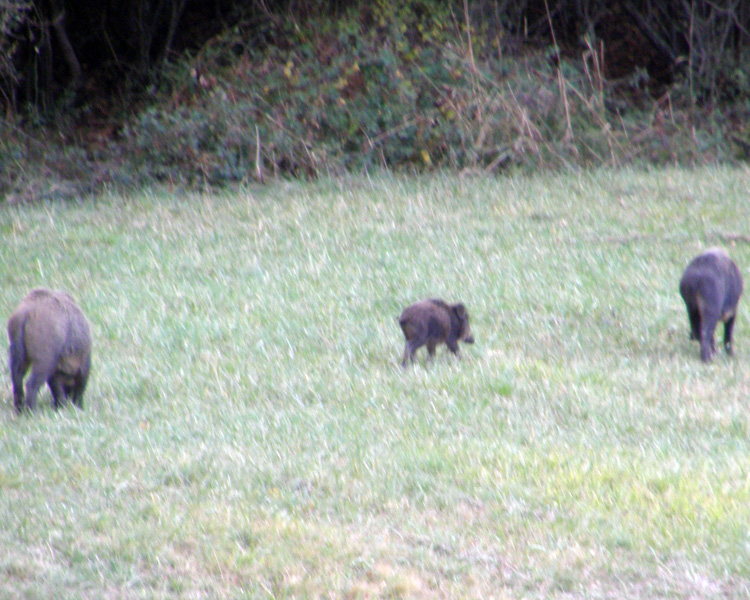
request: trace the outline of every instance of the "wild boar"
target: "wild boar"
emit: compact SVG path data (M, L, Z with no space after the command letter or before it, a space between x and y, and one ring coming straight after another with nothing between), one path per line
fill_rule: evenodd
M451 305L439 299L428 299L408 306L402 313L398 320L405 337L406 342L402 362L402 367L406 368L408 361L414 362L414 357L416 350L426 344L430 360L434 357L435 349L438 344L445 343L451 352L460 358L459 341L471 344L475 342L470 329L468 314L464 305L460 303Z
M701 361L709 362L716 351L714 340L714 332L719 321L724 322L724 346L727 354L732 355L732 336L738 304L743 288L743 279L737 266L722 248L712 248L697 256L688 264L679 284L680 293L686 305L691 329L690 340L700 340Z
M83 394L89 374L91 362L91 336L88 322L72 298L64 292L39 288L33 290L24 298L10 317L7 327L10 345L9 360L16 412L21 412L24 406L23 380L30 367L32 372L26 383L26 406L31 410L35 409L37 392L46 381L52 394L54 409L60 407L68 397L81 409L83 402Z

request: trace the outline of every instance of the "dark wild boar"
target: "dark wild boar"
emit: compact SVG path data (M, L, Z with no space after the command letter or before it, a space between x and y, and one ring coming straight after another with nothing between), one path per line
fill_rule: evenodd
M686 268L679 285L680 293L686 304L691 330L690 340L700 340L701 361L708 362L716 351L714 340L714 332L719 321L724 322L724 346L727 353L732 355L732 335L738 303L743 289L743 280L739 269L722 248L711 248L693 259Z
M434 357L435 349L438 344L445 343L451 351L460 358L459 341L472 344L474 339L471 333L467 311L462 303L450 305L439 299L429 299L410 305L404 310L399 318L399 323L403 331L406 341L402 362L402 366L406 367L409 361L413 362L416 350L426 344L430 360Z
M23 379L30 367L32 372L26 383L26 406L31 410L35 409L37 392L46 381L52 394L54 408L59 408L68 396L76 406L82 407L84 390L88 379L91 357L91 338L88 322L74 301L67 293L40 288L32 290L20 303L7 322L10 347L10 366L15 408L19 413L24 407Z

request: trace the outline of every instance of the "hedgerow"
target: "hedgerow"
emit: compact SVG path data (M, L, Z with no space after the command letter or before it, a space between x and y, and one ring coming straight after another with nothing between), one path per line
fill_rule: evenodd
M240 24L214 37L197 52L186 54L163 69L149 99L121 112L120 121L107 120L105 133L98 136L94 126L79 128L58 145L47 138L42 155L26 139L27 133L0 142L0 156L7 166L0 183L12 199L21 199L36 169L26 167L26 159L40 159L60 195L83 193L94 185L136 185L158 181L179 185L222 185L282 176L309 177L375 169L415 172L447 169L496 173L512 169L544 169L634 164L699 164L709 162L743 160L747 151L745 95L737 96L738 102L724 105L696 103L691 81L677 73L671 85L649 88L649 77L638 71L622 79L605 78L603 45L585 35L577 46L558 48L555 42L542 44L471 21L470 14L455 14L448 3L442 9L413 0L399 5L376 1L366 9L356 6L332 20L325 15L298 20L269 19L264 26ZM81 165L87 165L92 181L80 183ZM78 112L78 123L85 119L90 107Z

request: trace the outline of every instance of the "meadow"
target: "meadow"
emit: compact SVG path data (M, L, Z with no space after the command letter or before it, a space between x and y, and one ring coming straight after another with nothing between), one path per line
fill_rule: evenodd
M28 290L40 285L69 290L89 317L94 337L93 368L82 409L52 410L46 387L34 414L15 415L7 367L0 377L0 598L750 598L750 311L747 298L741 299L732 358L719 351L712 364L702 365L676 285L688 261L706 246L724 246L745 275L750 275L750 170L736 168L590 171L487 179L479 176L361 177L245 187L234 192L193 194L155 190L62 203L0 206L0 313L4 321ZM434 296L467 304L475 340L459 361L442 346L431 364L421 348L416 366L402 370L403 337L396 319L408 303Z

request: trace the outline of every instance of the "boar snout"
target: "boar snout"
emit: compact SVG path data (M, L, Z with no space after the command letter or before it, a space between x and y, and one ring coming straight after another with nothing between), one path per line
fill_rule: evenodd
M457 317L459 323L460 331L458 338L461 341L472 345L474 341L470 326L467 312L464 305L459 303L452 307Z

